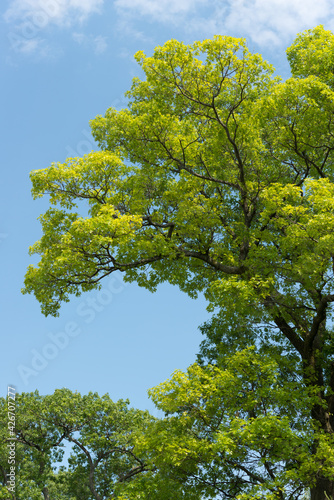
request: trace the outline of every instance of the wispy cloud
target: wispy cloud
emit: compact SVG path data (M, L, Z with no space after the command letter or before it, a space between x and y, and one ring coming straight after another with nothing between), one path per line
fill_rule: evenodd
M114 5L119 11L125 11L130 14L139 14L143 16L148 16L155 21L166 22L178 22L179 16L185 14L190 15L195 12L198 6L202 5L209 4L208 0L128 0L115 0Z
M218 20L217 26L224 26L230 30L237 28L239 32L243 32L247 36L253 41L263 46L269 44L278 45L293 37L299 32L305 29L314 27L318 24L326 22L333 16L333 3L329 0L317 0L316 4L314 0L239 0L230 4L230 10L227 16L223 19Z
M7 9L3 16L4 20L8 23L9 29L7 36L12 49L26 55L36 55L42 57L59 54L59 48L55 47L52 42L50 47L45 40L48 38L46 29L52 24L61 28L70 27L85 20L89 15L101 11L104 0L11 0ZM106 46L106 42L100 37L96 37L95 42L95 50L98 54L105 50Z
M70 25L74 22L81 21L91 14L99 11L103 4L103 0L11 0L8 8L4 14L4 19L8 22L19 22L28 19L37 24L46 25L53 22L62 25Z
M21 39L17 41L16 49L21 52L27 54L32 54L36 52L40 47L44 45L44 41L43 40L39 38L31 39L32 40L25 39Z
M107 38L100 35L96 36L92 35L87 35L83 33L73 33L73 37L74 41L78 43L80 45L93 48L94 52L97 54L102 54L106 50L108 46L107 42Z
M330 28L334 28L334 4L331 0L303 0L167 0L115 0L114 4L121 16L123 21L126 16L131 24L140 17L149 19L162 24L172 23L183 28L187 32L195 37L211 36L215 34L238 34L261 46L275 46L284 44L302 30L323 24Z
M21 33L16 31L8 33L8 37L11 47L14 51L23 55L33 57L35 61L47 58L49 61L57 58L62 54L61 48L50 45L46 39L34 33L34 36L25 36ZM7 62L12 65L13 63L10 55L8 53Z

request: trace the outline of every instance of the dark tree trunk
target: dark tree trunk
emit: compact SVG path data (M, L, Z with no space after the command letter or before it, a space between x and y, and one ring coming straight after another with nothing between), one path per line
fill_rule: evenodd
M327 399L327 408L319 404L314 405L312 412L312 419L318 423L325 434L329 435L333 435L334 429L333 405L334 401L332 396L325 398L323 393L319 393L319 397L323 402ZM311 490L311 500L334 500L334 470L331 479L322 477L317 478L315 486ZM315 454L318 445L317 440L314 444L314 450ZM318 380L317 386L320 385Z
M334 500L334 480L324 479L325 478L321 478L319 479L318 479L316 484L311 490L311 500Z
M312 327L310 331L309 339L306 339L304 346L304 381L308 386L317 390L318 403L314 404L311 413L312 419L319 424L320 428L325 435L333 435L334 431L334 418L333 414L334 406L334 398L331 394L334 384L334 363L331 364L331 372L328 381L325 380L325 361L322 356L326 331L326 315L327 303L322 299L317 308L318 312L313 321ZM311 500L334 500L334 472L331 479L319 476L316 480L316 484L311 489ZM313 451L316 454L318 443L316 439ZM324 405L325 401L328 404Z
M328 435L333 435L334 430L333 405L333 397L326 397L328 406L329 407L325 408L321 405L314 405L312 412L312 417L315 421L319 423L324 433ZM331 479L323 477L318 477L315 486L311 490L311 500L334 500L334 470ZM314 442L314 452L316 452L318 442ZM319 394L319 399L325 399L323 394Z
M47 487L45 487L44 486L43 491L44 500L50 500L49 491Z

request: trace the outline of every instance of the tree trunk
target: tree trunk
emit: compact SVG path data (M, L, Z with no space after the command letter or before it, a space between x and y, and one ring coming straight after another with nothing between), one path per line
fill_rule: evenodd
M50 500L49 491L47 487L45 487L44 486L43 491L44 500Z
M334 500L334 480L325 479L320 477L317 481L316 485L311 489L311 500Z
M333 398L331 397L327 399L328 408L324 408L324 406L320 405L314 405L312 412L312 418L318 423L325 434L329 435L333 435L334 426L333 411ZM311 500L334 500L334 478L332 475L331 479L326 478L322 477L317 478L315 486L311 490ZM318 444L316 440L314 443L314 452L316 452L317 446ZM320 397L324 400L323 394L319 394L319 399Z
M318 402L312 407L311 414L312 419L320 425L320 428L325 435L333 435L334 431L334 417L333 413L334 407L334 400L333 395L329 395L333 391L334 377L334 364L331 362L331 371L326 390L324 390L324 386L326 386L324 374L324 364L320 354L323 350L326 324L326 308L318 318L323 320L318 326L318 332L315 336L304 359L304 368L306 368L304 373L306 385L313 386L317 391ZM311 490L311 500L334 500L334 476L329 479L321 476L316 479L316 484ZM317 439L314 443L314 453L316 454L318 444Z

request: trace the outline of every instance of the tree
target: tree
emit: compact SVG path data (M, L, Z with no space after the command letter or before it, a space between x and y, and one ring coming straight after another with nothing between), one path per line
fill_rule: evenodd
M53 475L52 465L54 461L61 460L64 437L45 417L45 410L42 399L37 392L30 394L16 395L15 408L15 425L14 431L15 442L8 434L8 422L7 401L1 397L1 411L0 415L1 427L0 447L1 455L2 487L0 491L0 498L8 500L9 496L14 500L18 500L22 498L28 498L32 500L50 500L49 490L50 480ZM14 463L15 471L15 488L9 481L10 464ZM14 444L15 451L11 456L9 461L8 446Z
M155 50L152 58L138 52L135 57L146 75L144 80L134 79L127 108L119 112L111 109L91 122L93 134L102 149L80 158L70 158L64 164L54 163L47 169L32 172L33 194L37 198L48 193L52 207L41 217L43 236L30 250L42 256L37 267L30 266L25 279L25 293L34 293L41 304L43 313L57 315L61 302L69 300L70 295L97 288L104 277L115 271L122 271L126 281L135 281L153 291L162 281L168 281L193 297L202 290L224 325L237 324L248 325L244 333L267 338L269 345L285 344L297 359L303 378L301 393L306 389L313 399L310 415L317 432L312 444L313 457L326 445L330 451L333 445L334 413L334 360L332 320L334 255L333 110L334 95L332 63L334 52L334 35L320 26L299 35L287 52L293 77L284 82L273 76L273 68L258 55L249 53L244 40L221 36L188 45L172 40ZM312 500L334 499L334 461L333 467L321 469L310 483ZM80 216L76 204L83 199L88 202L89 216Z
M131 446L128 434L135 431L136 427L151 418L144 412L127 408L127 402L121 401L113 403L108 396L101 397L91 393L85 396L63 389L55 391L54 395L42 396L38 393L16 394L16 447L19 451L16 461L18 468L16 490L17 499L23 498L40 499L42 494L45 500L53 499L57 495L63 498L88 500L92 499L101 500L111 495L115 483L121 474L127 475L135 464L137 468L132 475L145 469L145 465L137 461L135 455L131 455ZM55 475L54 468L63 458L65 443L74 445L68 471L61 470ZM6 427L6 412L2 412L1 418L4 430ZM6 446L6 434L1 442ZM103 477L103 472L110 472Z
M6 400L1 398L0 420L1 424L0 449L0 469L2 484L0 488L0 499L8 500L10 494L13 500L55 500L59 499L76 500L109 500L113 498L124 500L128 498L141 499L145 493L154 500L167 500L173 497L178 500L200 500L197 493L185 491L184 486L167 475L159 474L153 462L148 460L148 454L144 451L137 453L134 449L140 436L149 429L154 420L147 411L141 411L128 407L128 401L113 402L108 395L100 396L92 393L82 396L67 389L60 389L51 395L41 396L37 391L28 394L24 393L16 395L16 426L15 430L16 444L16 480L15 491L10 493L8 487L8 441ZM64 444L72 446L67 463L64 462Z
M280 372L280 368L271 356L258 352L254 347L246 349L226 358L224 364L203 366L194 363L186 372L176 371L171 379L150 390L150 394L157 407L166 412L166 418L155 423L156 430L148 435L144 442L147 449L155 450L154 459L159 470L170 469L180 482L201 492L205 499L239 499L298 500L316 479L320 471L328 470L331 474L334 455L333 450L329 451L327 441L322 441L314 454L312 446L315 439L322 440L322 434L313 425L309 415L312 399L307 391L301 392L298 380L289 383Z

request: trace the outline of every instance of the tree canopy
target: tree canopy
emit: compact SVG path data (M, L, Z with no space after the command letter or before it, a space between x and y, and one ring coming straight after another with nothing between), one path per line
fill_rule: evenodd
M274 68L258 54L251 54L243 39L221 36L188 45L172 40L156 48L152 57L140 52L135 56L145 75L144 79L135 78L128 94L128 107L120 111L111 109L91 122L93 135L101 149L79 158L72 158L31 173L34 197L49 195L52 207L41 217L43 236L30 250L41 256L39 264L28 268L24 292L36 294L44 314L57 315L62 301L68 301L71 295L98 288L102 279L115 271L124 272L124 278L154 291L161 282L168 281L193 297L199 292L204 293L223 333L209 338L202 351L202 361L209 355L214 365L224 364L226 350L217 337L237 338L243 348L261 345L284 370L284 359L290 359L293 367L290 378L300 384L299 400L303 402L304 392L312 401L309 410L310 424L315 431L308 447L318 470L309 474L312 500L334 498L333 430L334 426L334 356L332 319L334 264L334 182L333 160L334 138L334 82L333 77L334 35L320 26L300 34L287 52L292 77L284 81L274 75ZM267 414L261 422L281 428L284 439L300 440L302 435L292 431L293 411L287 428L288 411L279 424ZM300 480L305 482L302 463L291 448L291 460L299 464ZM83 200L88 202L89 215L81 215L77 204ZM326 465L319 466L318 458L327 446ZM202 377L195 369L187 375L194 382ZM241 440L243 425L252 436L252 428L241 422L238 434ZM291 465L282 447L281 460ZM277 466L264 464L268 475ZM287 394L290 380L284 380ZM238 421L227 420L238 427Z
M0 398L0 420L1 424L0 445L0 499L9 500L9 494L12 500L77 500L107 500L114 498L125 500L130 497L140 499L144 491L154 500L175 498L179 500L188 500L199 499L192 492L185 492L183 485L166 474L156 474L156 467L145 450L135 450L139 437L145 432L150 432L151 426L155 419L147 412L129 408L129 402L121 400L115 403L107 395L101 396L92 393L82 396L67 389L60 389L51 395L41 396L38 392L18 394L16 398L16 411L17 419L15 431L17 478L15 492L9 489L9 472L7 446L8 442L6 402L5 398ZM65 451L68 458L64 457Z

